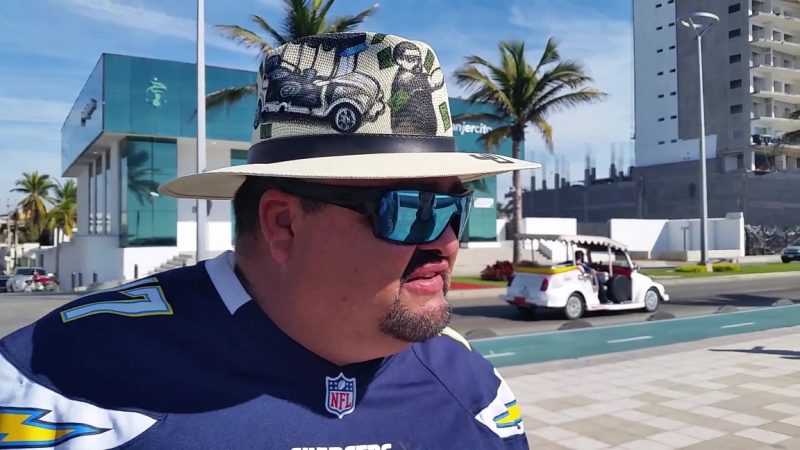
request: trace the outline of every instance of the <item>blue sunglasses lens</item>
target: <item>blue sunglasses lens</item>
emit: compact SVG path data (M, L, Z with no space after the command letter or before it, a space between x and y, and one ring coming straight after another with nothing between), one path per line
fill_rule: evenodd
M452 222L454 216L458 216L456 235L460 240L466 226L472 201L472 194L460 196L413 190L395 190L385 192L381 197L378 207L376 229L380 237L391 241L408 244L422 244L435 241Z

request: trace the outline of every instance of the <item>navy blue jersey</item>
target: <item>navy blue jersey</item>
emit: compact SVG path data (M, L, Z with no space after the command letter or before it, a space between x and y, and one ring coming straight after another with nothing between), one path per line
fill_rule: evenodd
M0 341L0 448L127 449L312 449L317 450L528 449L518 405L504 380L484 358L469 349L469 343L452 331L385 358L340 367L313 354L284 334L251 299L234 274L232 252L201 264L164 273L108 291L94 293L78 299Z

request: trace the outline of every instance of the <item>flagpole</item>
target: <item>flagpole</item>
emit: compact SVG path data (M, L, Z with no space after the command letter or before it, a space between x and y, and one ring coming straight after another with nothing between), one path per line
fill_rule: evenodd
M204 0L197 0L197 148L196 152L197 162L197 174L206 171L206 124L205 79L204 22ZM204 259L207 245L207 200L198 199L196 205L196 235L197 239L196 258L197 263Z

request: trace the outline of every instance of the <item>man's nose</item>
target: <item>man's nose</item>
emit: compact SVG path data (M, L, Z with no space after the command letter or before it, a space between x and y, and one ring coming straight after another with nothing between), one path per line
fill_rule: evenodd
M450 258L456 254L459 248L459 242L454 229L453 226L447 226L443 232L436 240L426 244L418 245L419 250L435 250L445 258Z

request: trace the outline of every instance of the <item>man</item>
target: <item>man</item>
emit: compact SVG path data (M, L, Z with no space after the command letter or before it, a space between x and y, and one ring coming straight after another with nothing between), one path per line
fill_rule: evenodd
M89 294L0 341L0 448L186 448L387 450L416 449L528 449L520 410L510 389L493 367L447 326L451 310L444 296L472 201L462 182L511 170L534 168L538 165L505 158L456 152L447 117L439 117L436 133L392 134L388 116L350 134L286 125L279 116L268 124L273 132L251 146L248 164L183 177L159 187L162 194L188 198L232 198L236 217L236 250L197 265L158 274L111 291ZM370 37L373 44L363 51L364 71L378 70L377 52L406 41L394 36ZM374 75L388 92L392 77ZM444 88L431 101L447 102ZM262 72L258 85L269 81Z
M578 267L581 272L590 276L592 281L592 287L595 292L598 292L599 288L599 280L597 275L597 271L588 264L585 261L584 251L579 250L575 252L575 263Z
M423 55L418 46L411 42L406 41L395 45L392 51L393 60L398 68L391 89L391 96L390 105L392 105L391 128L394 133L401 134L405 133L416 134L420 133L429 134L435 134L437 127L436 106L432 100L435 91L441 89L444 85L444 78L440 67L432 67L429 74L423 66Z

